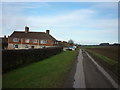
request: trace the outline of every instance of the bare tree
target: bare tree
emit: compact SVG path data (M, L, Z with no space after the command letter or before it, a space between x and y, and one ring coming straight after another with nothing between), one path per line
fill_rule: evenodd
M68 43L71 45L75 44L73 43L75 42L71 39L67 41L69 42Z

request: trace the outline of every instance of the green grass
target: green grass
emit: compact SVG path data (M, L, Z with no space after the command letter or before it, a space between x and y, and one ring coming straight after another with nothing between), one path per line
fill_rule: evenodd
M3 81L2 85L3 83L3 88L61 88L63 83L64 83L65 78L72 66L72 64L76 58L77 52L78 51L67 51L63 52L57 55L51 57L45 60L34 63L25 67L20 68L13 71L7 73L3 75Z
M108 64L112 66L118 63L118 61L112 59L100 54L93 51L87 49L87 51L91 53L95 56L96 56Z

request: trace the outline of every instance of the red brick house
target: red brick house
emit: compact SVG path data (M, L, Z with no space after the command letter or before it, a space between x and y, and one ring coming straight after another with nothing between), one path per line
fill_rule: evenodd
M25 31L14 31L8 38L8 49L20 49L35 48L49 47L53 47L58 46L58 42L57 41L54 37L50 35L50 30L46 30L46 32L31 32L29 31L29 27L25 27Z

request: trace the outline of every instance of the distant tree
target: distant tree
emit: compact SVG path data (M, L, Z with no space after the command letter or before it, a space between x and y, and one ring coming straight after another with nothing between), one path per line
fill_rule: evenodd
M68 43L71 45L75 44L73 43L75 42L71 39L67 41L69 42Z
M109 46L109 43L100 43L100 46Z

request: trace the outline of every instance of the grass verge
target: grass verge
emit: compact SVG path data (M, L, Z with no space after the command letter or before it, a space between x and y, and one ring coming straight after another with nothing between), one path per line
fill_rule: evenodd
M3 75L3 84L2 82L3 88L61 88L63 83L64 83L65 77L68 72L72 66L72 64L76 58L77 54L77 51L64 51L66 52L61 52L60 54L53 56L45 60L38 62L32 64L25 67L20 68L13 71L7 73Z
M94 60L97 60L103 64L108 68L111 70L113 71L111 72L113 72L118 76L120 77L120 71L119 73L120 67L120 63L117 61L112 59L100 54L88 49L86 49L89 54L91 54L92 57L96 59Z
M117 61L112 59L100 54L90 50L86 50L89 52L93 54L101 59L105 62L112 66L113 65L117 64L119 62Z

